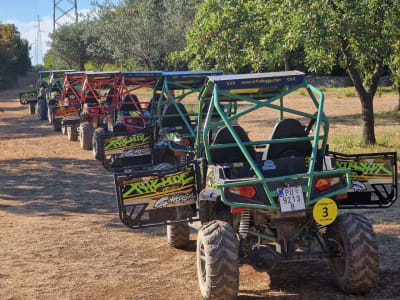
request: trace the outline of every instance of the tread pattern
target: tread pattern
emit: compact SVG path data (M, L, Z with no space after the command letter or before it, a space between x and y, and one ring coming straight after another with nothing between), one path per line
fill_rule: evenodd
M80 128L79 132L80 136L80 145L81 149L87 150L91 150L92 148L92 143L93 129L92 125L88 122L83 122L85 123L80 124Z
M29 111L31 115L34 115L35 114L36 104L37 103L31 102L29 104Z
M78 134L77 127L75 126L67 126L67 136L69 141L77 141L78 139Z
M234 299L237 297L239 282L239 273L238 244L236 235L231 226L227 223L222 221L215 220L203 225L199 230L197 244L197 266L199 282L201 293L204 299L210 300L219 299ZM200 256L203 250L205 265L202 267ZM205 268L205 276L203 276L203 272Z
M379 261L378 248L375 234L372 226L366 218L360 215L349 213L340 215L334 223L328 227L327 235L343 244L345 261L344 268L337 269L335 262L336 258L331 260L330 265L335 275L336 282L339 288L345 292L350 293L361 294L368 293L376 284L379 271Z
M182 248L187 245L190 239L189 237L190 235L189 225L186 223L178 223L180 224L167 225L167 235L168 243L173 247L178 248Z
M94 131L92 139L92 143L93 157L97 160L102 160L103 158L103 144L101 143L100 136L104 131L104 129L102 128L96 128Z
M38 102L38 116L39 120L47 120L47 106L45 100L41 99L39 99Z

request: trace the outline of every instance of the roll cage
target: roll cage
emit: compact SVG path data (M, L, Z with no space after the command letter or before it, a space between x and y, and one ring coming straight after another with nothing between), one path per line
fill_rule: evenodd
M219 190L222 202L232 208L245 208L264 209L280 211L280 207L277 201L278 194L277 190L270 188L269 184L275 182L284 182L288 187L290 181L301 180L307 180L307 184L303 188L304 198L306 207L323 198L346 193L350 186L350 169L342 169L322 171L316 171L316 163L318 158L326 155L329 126L329 121L323 112L324 96L322 92L304 80L306 74L297 71L281 72L240 75L231 75L214 77L210 76L200 95L200 107L208 102L210 107L205 119L205 123L203 127L200 113L199 118L195 148L196 156L200 158L203 151L208 164L213 164L211 149L225 149L238 147L244 156L255 176L231 182L215 183L213 187ZM296 137L243 142L231 122L261 107L268 107L280 111L280 117L282 121L284 112L306 118L315 123L315 129L314 136ZM248 151L248 147L263 146L281 143L296 143L310 140L312 144L312 150L307 172L298 174L274 177L265 177L259 165ZM223 190L235 186L256 185L261 184L269 200L265 205L227 201ZM345 187L315 198L311 198L314 178L318 176L335 176L345 176L346 180ZM283 97L301 88L306 89L318 113L313 114L295 109L285 107ZM210 131L219 126L225 126L233 138L234 143L210 145L208 138ZM245 102L251 106L238 113L227 116L221 106L221 102L239 102ZM215 111L221 119L211 124L211 116ZM321 134L321 126L324 130Z
M111 102L109 106L111 109L115 110L117 99L118 82L120 78L121 74L118 70L114 72L85 72L82 82L82 87L80 100L82 109L86 113L91 117L105 117L107 114L106 109L104 104L108 102L111 98ZM102 94L102 89L106 89L109 91L104 94Z

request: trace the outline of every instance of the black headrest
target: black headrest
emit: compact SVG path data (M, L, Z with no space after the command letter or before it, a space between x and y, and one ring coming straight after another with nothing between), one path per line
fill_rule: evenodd
M310 141L303 141L299 142L291 142L287 143L271 144L267 146L262 159L270 159L287 157L294 156L310 156L312 151L312 146ZM298 120L294 119L285 119L276 124L272 134L271 139L295 138L296 137L307 137L305 130L303 126Z
M85 97L85 101L86 103L97 104L98 102L96 98L97 96L97 99L99 95L98 94L96 90L94 90L94 93L92 90L88 90L87 92L86 90Z
M212 161L217 164L237 162L246 161L243 153L238 146L232 148L212 149L210 150ZM216 133L210 144L211 145L225 144L236 143L228 128L226 127L221 127ZM234 125L233 128L242 142L249 142L248 136L244 129L238 125ZM254 148L251 146L246 146L247 151L249 152L251 156L255 159L256 155ZM209 135L210 140L211 135Z
M181 116L168 117L164 117L164 116L173 115L178 115L179 113L177 109L173 103L169 103L165 108L162 114L163 115L161 127L173 127L182 126L186 127L184 120ZM184 116L184 117L188 122L190 125L190 120L187 112L183 104L181 103L176 103L182 112Z
M114 88L110 88L108 92L106 97L105 102L106 103L111 105L113 103L114 95Z
M137 111L138 110L137 107L140 108L138 99L136 95L134 94L129 95L125 95L122 100L121 103L120 107L120 111L131 112ZM135 104L136 102L136 106Z

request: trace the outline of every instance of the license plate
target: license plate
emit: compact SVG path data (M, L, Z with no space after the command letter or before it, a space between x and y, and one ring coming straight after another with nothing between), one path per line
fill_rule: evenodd
M293 186L295 187L277 188L280 205L281 211L283 213L287 213L306 210L305 209L304 196L303 197L302 187L300 186Z

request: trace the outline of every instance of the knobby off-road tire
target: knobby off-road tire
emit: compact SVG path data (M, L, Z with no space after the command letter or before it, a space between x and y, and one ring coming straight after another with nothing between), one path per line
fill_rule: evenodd
M29 111L31 115L34 115L35 113L36 107L36 103L34 102L30 102L29 105Z
M197 244L197 267L199 284L201 293L204 299L208 300L215 299L236 299L238 291L239 277L238 241L232 227L226 222L216 220L205 224L201 227L198 233Z
M92 141L92 145L93 157L97 160L102 160L103 158L104 149L103 148L103 144L101 141L101 135L103 134L104 130L103 128L96 128L93 134Z
M47 120L47 105L45 100L41 99L39 100L38 101L38 116L39 120Z
M178 223L180 224L167 225L167 238L169 245L170 245L175 248L182 248L186 246L189 243L190 239L189 234L190 236L190 232L188 223Z
M83 122L85 123L80 124L79 132L80 140L80 145L81 149L87 150L91 150L92 148L93 126L88 122Z
M56 119L54 115L54 111L53 109L52 118L52 127L53 131L60 131L61 129L61 119Z
M54 107L52 105L48 105L47 108L47 119L49 124L52 125L53 123L53 115Z
M375 234L373 230L372 226L366 218L360 215L350 213L346 213L338 217L332 225L328 226L327 233L328 245L339 250L341 257L337 258L333 258L329 260L329 265L334 275L337 286L343 291L347 293L363 294L368 292L376 285L379 269L379 263L378 248Z
M67 126L66 130L67 132L67 136L69 141L77 141L78 139L78 131L76 126Z

